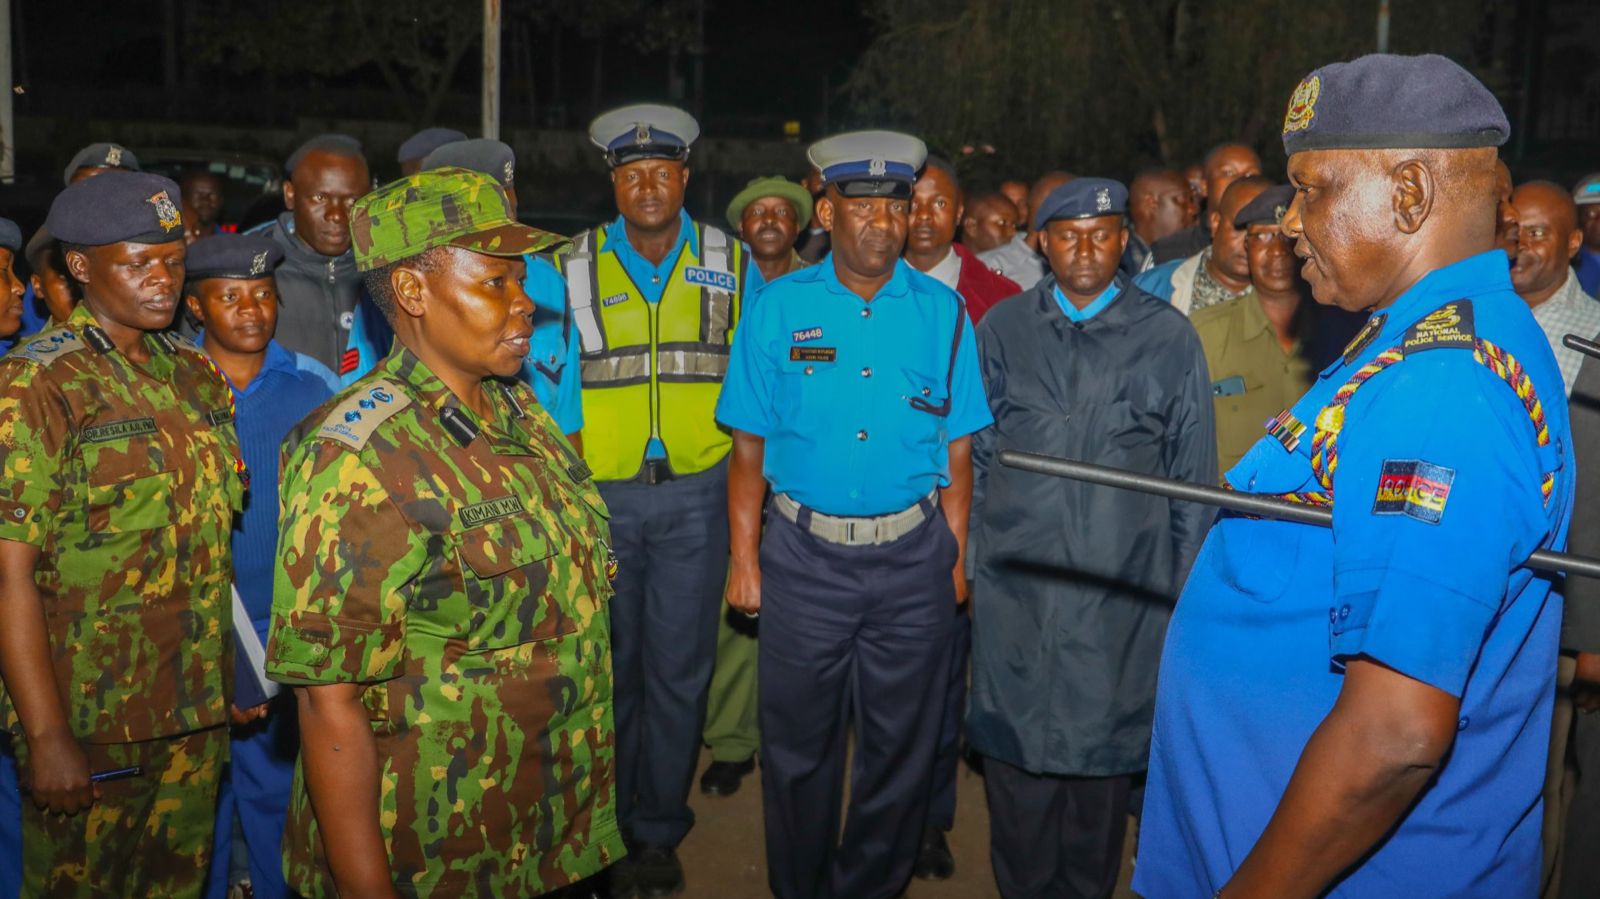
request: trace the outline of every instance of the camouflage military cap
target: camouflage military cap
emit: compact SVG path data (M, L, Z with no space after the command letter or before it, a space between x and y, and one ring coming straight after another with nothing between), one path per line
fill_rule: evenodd
M406 176L381 187L358 200L349 216L356 267L362 272L399 262L437 247L454 246L489 255L511 257L539 251L561 242L560 237L517 223L502 187L490 176L460 168L440 168Z

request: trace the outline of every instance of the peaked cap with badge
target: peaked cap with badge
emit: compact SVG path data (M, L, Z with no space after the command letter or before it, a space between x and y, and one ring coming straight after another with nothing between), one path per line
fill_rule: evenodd
M456 141L442 145L431 152L423 159L422 170L441 168L461 168L488 175L506 187L515 187L515 152L509 145L499 140L481 138Z
M1576 205L1581 206L1600 204L1600 173L1589 175L1578 183L1573 192L1573 200Z
M168 178L151 173L116 170L70 185L52 202L45 226L54 237L63 243L96 246L126 242L146 244L159 244L183 239L183 224L179 205L180 191L177 184Z
M806 151L809 162L822 173L824 187L835 187L846 197L882 197L909 198L918 172L923 167L928 155L925 143L914 136L886 130L864 130L831 136L815 143Z
M447 144L467 140L468 136L459 130L441 127L429 127L415 133L405 140L398 149L397 160L401 164L424 159L436 149Z
M688 158L690 147L700 134L700 124L688 113L675 107L655 104L637 104L609 111L598 116L590 125L589 134L591 142L604 151L607 164L613 168L640 160L655 158L683 161Z
M85 147L76 153L63 171L63 184L71 185L73 175L81 168L104 168L140 171L140 165L135 155L120 144L108 142L98 142Z
M1035 213L1033 229L1040 230L1051 221L1127 214L1128 189L1118 180L1094 177L1081 177L1065 183L1049 193Z
M191 284L210 278L249 280L270 278L277 267L284 260L284 254L277 242L265 236L252 234L217 234L200 239L188 247L186 258L186 282Z
M362 273L404 260L440 246L453 246L492 256L513 257L543 250L561 242L561 237L518 223L498 182L486 174L462 168L442 168L422 171L387 184L360 198L351 209L350 224L356 267Z
M1295 190L1291 185L1274 185L1261 192L1257 197L1241 208L1234 218L1232 227L1241 229L1260 224L1277 224L1281 222L1294 198Z

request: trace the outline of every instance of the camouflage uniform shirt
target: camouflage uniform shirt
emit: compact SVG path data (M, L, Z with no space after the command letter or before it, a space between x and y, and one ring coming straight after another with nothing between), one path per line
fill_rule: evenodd
M34 577L41 595L57 684L73 735L89 743L125 743L173 736L225 723L232 668L230 526L243 501L229 390L192 343L162 334L146 334L149 362L135 364L117 350L81 304L64 325L25 340L0 362L0 538L32 544L42 550ZM8 693L0 691L0 715L8 729L22 732Z
M497 414L479 423L413 353L402 347L302 423L303 438L284 467L279 557L268 657L268 674L290 684L363 683L381 768L379 820L396 883L405 895L425 896L534 896L595 873L623 854L614 812L612 695L609 647L606 512L588 472L525 385L484 382ZM311 897L335 894L301 768L297 773L284 846L289 885Z

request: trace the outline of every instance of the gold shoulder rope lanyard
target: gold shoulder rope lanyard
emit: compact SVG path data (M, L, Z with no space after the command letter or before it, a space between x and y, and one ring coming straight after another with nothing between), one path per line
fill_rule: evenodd
M1497 345L1472 333L1470 302L1447 304L1410 329L1402 344L1387 349L1352 375L1335 393L1333 399L1317 416L1311 451L1312 471L1324 490L1283 494L1279 497L1292 502L1327 507L1333 502L1333 478L1338 465L1338 439L1344 426L1346 407L1358 389L1376 375L1406 357L1407 347L1424 349L1442 345L1472 347L1474 360L1486 367L1511 387L1523 404L1535 429L1538 446L1543 447L1550 445L1550 435L1543 408L1530 378L1515 357ZM1445 314L1460 322L1460 308L1465 308L1466 330L1455 329L1443 340L1427 332L1427 324ZM1543 500L1548 504L1554 485L1554 472L1545 472L1541 484Z

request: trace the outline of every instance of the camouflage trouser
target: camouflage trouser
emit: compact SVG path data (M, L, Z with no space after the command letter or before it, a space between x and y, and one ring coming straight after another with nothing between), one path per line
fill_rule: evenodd
M135 766L143 768L138 776L100 783L101 796L89 810L69 817L41 810L25 796L23 802L23 897L200 897L210 862L218 789L228 750L227 728L217 727L173 738L128 744L92 744L84 746L92 772ZM25 741L16 741L23 784L29 780Z

